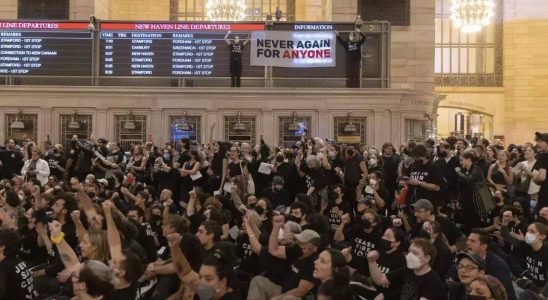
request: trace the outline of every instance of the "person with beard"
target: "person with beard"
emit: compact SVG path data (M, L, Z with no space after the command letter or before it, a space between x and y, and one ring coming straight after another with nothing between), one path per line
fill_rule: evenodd
M407 266L390 272L384 275L376 263L379 258L379 251L371 251L367 256L370 271L374 284L382 286L389 286L390 289L400 291L399 299L403 300L414 299L429 300L442 299L445 297L444 284L432 269L431 266L436 256L436 250L434 246L424 239L416 239L411 242L406 259Z
M11 179L14 174L20 174L21 169L23 165L23 156L21 152L15 148L16 145L14 139L10 139L6 141L4 151L0 151L0 179Z
M359 219L349 228L344 228L350 224L350 216L347 214L343 216L341 224L334 235L334 241L339 242L345 241L351 246L343 250L345 255L350 258L349 265L353 274L357 270L361 270L365 262L367 253L376 249L376 245L381 241L382 234L378 227L380 219L377 213L373 210L369 209L364 212L360 219ZM351 250L351 256L349 254Z
M474 196L476 192L476 184L479 183L484 182L483 173L481 169L476 164L477 157L474 150L465 150L460 157L460 167L456 167L455 170L458 177L459 201L462 212L462 221L468 228L481 227L481 219L482 215L477 211L473 202Z
M367 178L368 172L366 164L361 154L357 151L355 145L348 145L346 151L347 156L344 165L344 180L347 190L347 194L345 200L354 205L356 197L356 188L362 178Z
M478 158L476 164L481 168L484 175L485 176L487 176L489 167L491 164L491 162L487 160L486 155L486 147L481 144L476 144L472 147L476 152Z
M433 213L438 213L439 192L444 185L443 178L437 166L432 161L428 149L422 144L418 144L411 150L410 154L414 161L411 165L409 171L409 178L403 181L409 188L406 201L407 205L411 205L419 199L427 199L433 204L435 209Z
M434 162L435 166L439 169L441 175L446 183L446 189L440 191L441 195L440 199L443 199L448 202L454 200L458 200L458 178L454 168L460 167L459 161L459 157L453 155L453 152L449 143L445 142L441 142L439 146L437 152L438 159ZM441 203L443 208L445 203Z
M274 207L282 206L287 207L292 203L289 197L289 193L284 187L284 181L283 177L275 176L272 181L271 187L268 187L263 190L260 195L261 196L269 199Z
M335 31L338 40L344 47L346 51L346 65L347 83L346 87L355 88L360 88L360 74L362 54L362 46L365 42L366 38L364 34L360 32L359 27L356 27L354 31L350 32L348 36L348 41L341 38L338 31Z

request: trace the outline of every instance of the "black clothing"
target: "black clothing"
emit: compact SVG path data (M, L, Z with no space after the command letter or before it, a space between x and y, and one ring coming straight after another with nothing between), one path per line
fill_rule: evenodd
M417 300L423 297L429 299L445 299L444 285L443 283L433 270L421 276L417 276L414 271L405 267L386 274L386 276L390 284L390 289L401 289L400 300Z
M459 180L459 201L461 208L463 212L462 219L463 223L467 225L470 228L481 227L481 216L477 212L474 206L473 202L474 194L476 190L476 183L480 183L483 179L483 174L481 170L478 166L474 165L471 167L471 171L461 172L463 171L457 173Z
M362 53L362 44L365 42L366 38L362 33L360 33L361 39L357 41L344 40L338 36L337 37L344 47L346 51L346 63L347 83L347 87L360 88L360 72Z
M289 192L285 189L278 190L274 191L272 187L266 187L260 194L260 196L264 197L270 200L271 203L273 208L275 208L281 205L288 207L290 206L292 202L290 196Z
M129 287L121 289L118 289L114 291L112 299L135 299L137 294L137 292L138 284L134 283L129 286Z
M20 260L27 262L29 267L35 266L46 262L48 257L47 251L45 247L39 247L37 241L38 234L35 229L31 229L30 230L28 226L24 226L19 229L19 233L21 238L22 245L19 254Z
M349 266L355 269L361 269L364 264L367 264L366 255L371 251L376 249L376 245L380 240L382 236L379 230L375 229L369 233L365 232L363 228L358 225L354 225L344 234L345 240L351 244L352 250L352 259Z
M409 176L411 179L415 179L431 184L439 185L440 189L444 188L443 178L437 166L431 161L424 164L419 159L411 165L410 170ZM435 211L437 211L439 196L439 192L433 191L428 190L423 187L416 185L418 186L409 186L409 191L407 194L407 204L409 205L414 203L420 199L426 199L430 201L433 205Z
M313 277L314 266L314 262L318 257L318 252L308 257L300 259L301 258L294 259L291 264L289 273L287 273L282 284L282 292L284 293L294 288L298 287L300 280L304 280L313 283L318 286L319 280ZM291 257L298 257L302 255L301 247L295 244L286 248L286 256L288 255Z
M59 180L63 180L64 176L63 172L58 169L55 165L56 162L60 167L65 168L66 166L66 162L65 158L61 155L57 156L53 153L47 156L46 155L46 160L48 163L50 170L50 176L54 176Z
M548 175L547 178L540 184L540 188L538 196L538 202L535 208L536 213L542 208L548 206ZM532 170L537 170L544 169L548 174L548 152L537 154L537 161Z
M33 278L25 262L20 261L15 255L11 257L7 257L2 261L0 261L0 299L18 300L31 299L37 299L38 295L33 286Z
M13 176L13 174L19 174L23 166L22 155L20 151L12 150L4 150L0 152L0 161L2 164L0 167L0 179L11 179Z
M444 197L441 198L445 201L447 201L458 198L458 178L454 168L460 167L459 157L454 156L449 158L441 158L435 161L434 165L435 164L439 170L441 175L445 180L447 188L440 192Z
M230 52L230 67L231 83L231 87L240 87L240 80L242 72L242 54L244 50L244 43L240 41L240 42L236 43L232 42L229 46Z
M340 225L342 221L342 216L345 214L351 214L352 209L349 203L343 200L340 204L334 203L329 203L324 212L324 215L327 216L330 227L333 232L337 230Z

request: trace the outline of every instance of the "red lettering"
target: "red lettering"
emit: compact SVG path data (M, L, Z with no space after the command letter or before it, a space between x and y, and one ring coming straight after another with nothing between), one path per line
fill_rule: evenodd
M282 58L291 58L290 54L288 50L285 50L283 54Z

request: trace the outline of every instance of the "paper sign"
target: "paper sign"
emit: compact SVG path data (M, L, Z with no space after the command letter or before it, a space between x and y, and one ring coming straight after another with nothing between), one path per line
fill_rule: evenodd
M262 162L261 163L258 169L258 172L261 173L268 175L271 174L272 171L271 168L273 165Z
M196 174L192 175L190 175L191 179L194 181L195 181L202 177L202 175L200 171L197 171Z

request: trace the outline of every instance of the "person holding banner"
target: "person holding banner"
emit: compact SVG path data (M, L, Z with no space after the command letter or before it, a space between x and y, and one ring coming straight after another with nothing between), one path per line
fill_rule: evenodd
M242 70L242 55L245 45L249 42L249 38L243 41L240 41L239 36L235 36L233 40L227 39L231 32L232 31L228 31L224 39L228 45L230 49L230 65L231 83L231 87L240 87L240 82Z
M340 35L338 31L335 31L338 40L342 43L345 48L347 53L346 60L347 87L356 88L360 88L360 80L361 58L361 48L366 39L365 35L362 34L357 26L354 31L350 32L348 36L348 40L344 40Z

